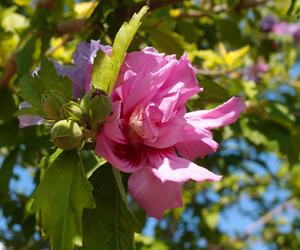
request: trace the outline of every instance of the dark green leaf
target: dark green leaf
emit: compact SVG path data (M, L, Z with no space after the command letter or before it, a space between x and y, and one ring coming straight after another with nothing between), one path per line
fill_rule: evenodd
M22 75L27 74L30 69L33 63L33 57L37 40L37 39L36 35L32 35L22 43L21 47L17 53L16 56L16 61L17 69L19 74Z
M291 2L289 8L287 12L287 15L290 16L293 14L296 2L296 0L291 0Z
M12 177L13 173L13 168L16 162L18 154L18 150L16 149L12 151L11 151L9 155L5 158L1 166L0 171L0 201L6 197L9 191L9 186L10 178Z
M86 211L85 210L83 224L83 233L84 249L89 250L134 250L133 242L134 234L137 226L137 222L131 212L122 198L117 182L114 176L113 171L109 164L105 164L90 177L90 180L94 188L93 194L96 202L96 208L92 210Z
M177 33L173 31L168 23L162 23L160 22L156 24L154 21L147 23L143 27L145 30L149 35L150 40L156 49L157 49L161 52L163 52L169 54L176 54L177 56L181 56L184 52L185 49L187 45L185 42L183 37ZM156 22L158 22L157 19Z
M0 147L8 147L17 145L20 142L19 129L17 120L10 120L9 122L2 124L0 124Z
M229 99L229 95L226 89L222 87L218 84L212 80L207 78L201 78L199 81L201 87L205 88L204 89L199 95L200 99L200 101L207 102L221 102L225 101Z
M11 92L10 92L8 88L5 87L1 87L0 90L0 120L5 120L10 118L13 117L14 114L16 110L16 106Z
M53 250L72 250L76 246L82 246L82 213L84 208L94 208L94 201L91 193L92 187L86 178L81 161L77 151L65 151L58 156L53 162L50 167L46 169L44 176L36 192L33 197L33 203L32 207L35 212L40 211L43 231L50 239L51 245Z

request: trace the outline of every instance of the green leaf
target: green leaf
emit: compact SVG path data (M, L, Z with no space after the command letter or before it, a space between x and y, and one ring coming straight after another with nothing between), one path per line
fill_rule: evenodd
M37 212L40 211L42 224L44 233L50 238L52 250L72 250L76 246L82 246L82 214L84 208L94 208L95 204L91 193L92 187L86 178L81 161L81 160L77 151L63 151L53 162L50 167L46 169L44 176L36 192L33 197L34 201L33 202L32 209Z
M15 12L17 8L16 6L12 6L14 7L4 9L4 10L1 14L1 18L0 23L1 27L6 31L13 32L24 29L29 26L29 22L26 17L22 15Z
M37 115L33 108L23 108L25 109L21 109L15 112L14 114L15 116L30 115Z
M62 81L60 77L56 71L55 66L54 68L53 62L50 61L44 57L43 57L41 61L41 68L38 74L42 83L44 92L53 92L58 93L64 97L68 99L72 99L72 89L71 82L66 80L68 78L63 78L63 80Z
M296 2L296 0L291 0L291 2L289 8L287 12L287 15L290 16L293 14Z
M161 23L156 20L150 20L144 25L143 23L143 28L149 35L150 40L154 47L160 51L169 54L176 54L177 56L181 56L184 52L184 51L189 45L185 42L184 37L173 31L168 23L166 22Z
M14 114L16 110L16 106L11 92L10 92L8 88L4 87L1 87L0 90L0 107L3 107L1 108L0 109L0 120L5 120L10 118L13 117ZM3 108L4 107L6 108Z
M83 234L84 250L134 250L133 240L134 238L134 233L137 227L137 222L133 215L122 198L117 181L120 185L120 179L116 180L112 169L107 162L105 165L101 166L99 170L95 171L90 180L94 187L93 194L96 201L96 208L85 212L83 222Z
M226 89L221 86L212 80L208 78L200 78L199 80L200 86L204 88L204 91L200 93L199 92L200 101L205 102L223 102L229 99L229 95Z
M39 79L28 74L21 78L19 84L20 88L19 95L26 101L30 104L31 104L33 109L36 113L40 115L44 115L44 112L41 103L41 97L43 92L42 85Z
M18 150L16 149L12 151L11 151L9 155L5 158L1 166L0 171L0 201L5 198L9 191L9 181L13 174L13 169L17 159L18 154Z
M100 49L98 52L94 62L92 76L92 85L96 88L100 89L106 92L108 92L109 86L112 82L113 77L115 70L115 66L111 58L108 56Z
M147 11L149 7L145 6L137 13L139 14L134 14L129 23L124 23L116 35L112 48L111 56L104 55L106 54L100 50L97 55L93 68L92 79L92 84L95 88L99 88L109 94L110 94L118 77L119 71L125 57L128 48L137 30L141 23L140 21Z
M31 35L33 36L29 36L26 40L22 42L20 48L17 53L16 55L16 59L17 71L19 75L23 75L27 73L30 69L33 63L33 57L36 46L37 40L37 36L35 35Z
M6 147L15 146L19 144L20 142L20 133L19 135L20 130L18 126L18 124L17 120L13 119L6 123L0 124L0 147Z

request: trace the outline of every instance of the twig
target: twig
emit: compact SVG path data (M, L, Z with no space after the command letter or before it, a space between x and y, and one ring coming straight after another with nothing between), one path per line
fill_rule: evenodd
M270 211L254 222L252 223L248 226L247 227L244 233L242 238L246 237L252 233L256 228L265 224L271 220L277 215L281 213L282 210L286 208L290 205L294 204L296 200L297 199L293 198L279 205Z

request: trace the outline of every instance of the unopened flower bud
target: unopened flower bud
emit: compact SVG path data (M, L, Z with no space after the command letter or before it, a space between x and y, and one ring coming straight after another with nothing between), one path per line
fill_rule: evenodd
M71 120L61 120L56 123L53 127L51 131L52 142L59 148L60 148L64 150L69 150L74 148L81 147L83 142L83 133L80 127L75 121Z
M85 95L81 101L81 107L85 115L91 123L101 123L111 114L112 110L110 98L103 92L100 90L96 89L92 89Z
M43 109L48 119L59 120L60 118L60 111L61 107L66 101L64 98L58 95L52 94L44 94L42 97L42 103Z
M64 104L63 105L60 110L60 116L64 119L71 119L75 121L79 121L82 119L83 113L83 112L79 104L73 101L70 101Z

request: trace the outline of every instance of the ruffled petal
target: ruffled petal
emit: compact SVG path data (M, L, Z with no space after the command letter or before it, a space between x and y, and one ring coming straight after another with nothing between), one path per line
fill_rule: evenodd
M219 181L222 177L211 172L205 168L199 166L190 161L183 158L178 157L174 154L169 154L164 157L163 162L156 168L152 169L153 173L163 182L170 181L181 183L183 183L189 180L193 180L198 182L209 181Z
M217 128L225 126L235 122L241 113L246 107L244 103L239 97L233 97L223 104L213 109L209 110L203 110L192 112L186 113L185 117L188 123L194 127L198 127L208 129L208 130Z
M109 117L105 123L102 128L102 130L106 137L113 141L118 143L125 144L127 143L127 139L123 133L122 130L122 121L123 121L120 117L121 107L122 103L119 101L112 103L113 114Z
M168 181L163 183L152 173L151 168L144 168L132 174L129 179L128 184L129 192L135 201L146 211L148 215L156 218L161 219L165 210L180 207L183 205L182 198L181 189L181 185L177 183Z
M166 113L164 119L167 120L170 116L173 111L183 106L187 101L190 97L203 90L199 86L196 76L196 73L189 60L186 55L183 55L173 68L172 72L168 78L160 89L160 90L155 97L153 101L157 103L160 108Z
M212 138L208 137L206 138L201 138L203 139L189 141L181 142L175 145L175 147L178 152L180 156L186 158L190 160L194 160L198 157L202 158L208 154L216 152L216 151L218 147L218 143L213 140Z
M148 103L157 93L171 73L174 66L178 61L174 58L168 58L161 54L158 53L152 49L148 48L142 51L134 52L126 54L124 63L121 68L120 72L113 95L113 100L121 99L123 102L123 114L125 115L133 111L135 107L142 103Z
M208 130L204 129L200 127L195 127L191 124L186 123L182 134L182 141L181 141L175 145L176 150L178 151L179 155L190 160L194 160L198 157L202 158L208 154L216 151L218 147L218 143L214 141L212 137L212 133Z

